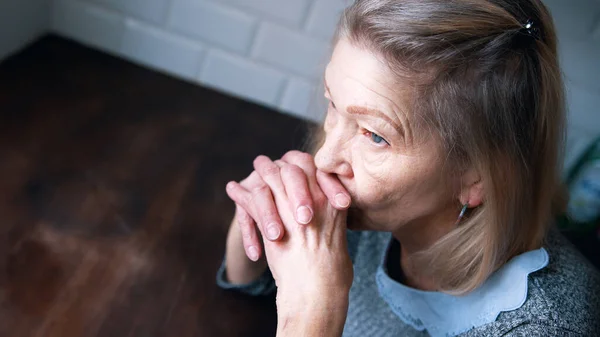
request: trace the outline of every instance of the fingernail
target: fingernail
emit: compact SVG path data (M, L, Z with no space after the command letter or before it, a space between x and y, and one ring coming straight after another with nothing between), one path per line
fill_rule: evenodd
M338 193L334 198L336 203L338 207L340 207L344 208L349 206L350 204L350 198L346 195L342 193Z
M257 261L258 259L258 251L256 247L252 246L248 248L248 252L249 258L253 261Z
M313 215L313 213L309 207L305 206L299 206L296 212L297 221L302 224L309 224L312 219Z
M280 233L279 227L275 224L270 224L267 228L267 237L271 240L275 240L279 237Z

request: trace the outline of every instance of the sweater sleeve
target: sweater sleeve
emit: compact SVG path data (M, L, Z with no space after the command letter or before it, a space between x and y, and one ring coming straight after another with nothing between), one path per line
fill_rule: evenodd
M508 337L545 337L550 336L573 337L585 337L580 333L557 326L554 326L550 324L532 323L524 323L512 329L506 333L501 336Z
M275 282L268 267L266 269L264 273L256 280L246 284L233 284L227 280L226 273L226 259L224 258L216 276L216 282L218 286L224 289L237 291L246 294L253 296L269 295L275 292L276 287Z

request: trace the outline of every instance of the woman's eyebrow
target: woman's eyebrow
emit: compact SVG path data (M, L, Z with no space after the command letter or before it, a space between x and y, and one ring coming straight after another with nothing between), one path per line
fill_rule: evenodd
M404 136L405 134L403 128L393 121L392 119L382 112L376 109L358 106L350 106L346 109L349 114L362 115L373 115L384 120L390 124L400 135Z
M405 133L403 128L382 112L376 109L359 106L350 106L346 109L349 114L362 115L373 115L384 120L390 124L402 137L405 137ZM326 76L324 76L323 81L325 88L329 96L331 97L331 93L328 85L326 80Z

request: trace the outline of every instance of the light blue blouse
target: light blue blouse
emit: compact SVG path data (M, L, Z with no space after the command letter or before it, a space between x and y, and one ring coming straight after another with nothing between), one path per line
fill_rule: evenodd
M379 294L388 304L394 313L400 317L403 321L419 331L426 330L432 337L443 336L456 336L473 328L494 321L502 311L510 311L521 307L527 298L528 275L543 268L548 265L549 259L548 252L543 248L517 255L493 274L484 284L468 294L463 296L454 296L439 292L417 290L404 285L390 278L385 269L388 249L382 254L376 275L376 280Z

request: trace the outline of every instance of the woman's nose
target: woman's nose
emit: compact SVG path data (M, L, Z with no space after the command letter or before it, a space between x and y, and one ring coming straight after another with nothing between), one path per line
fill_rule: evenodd
M343 147L345 142L327 137L324 143L315 155L315 164L318 169L324 172L350 178L353 178L353 170L347 157L349 152Z

